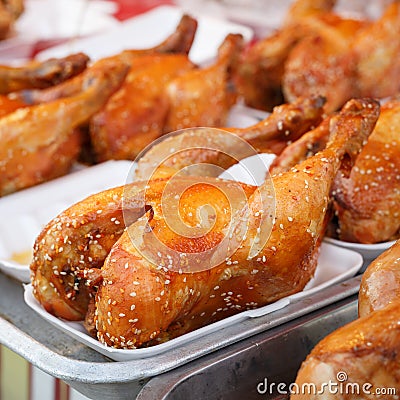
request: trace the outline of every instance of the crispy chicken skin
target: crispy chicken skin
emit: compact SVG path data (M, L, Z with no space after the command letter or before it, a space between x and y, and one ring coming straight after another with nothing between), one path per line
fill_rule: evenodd
M383 253L369 265L363 275L360 287L358 308L360 317L363 317L383 308L392 303L399 302L400 298L400 241L397 241L394 245Z
M25 89L39 88L44 88L56 85L82 72L87 66L89 60L88 56L82 53L78 53L62 58L55 58L40 62L32 62L20 67L13 67L4 65L0 66L0 94L5 94L18 91Z
M71 320L84 320L89 301L89 289L85 282L79 275L79 270L88 270L87 265L92 269L101 267L112 246L123 232L125 228L123 216L123 187L118 187L89 197L66 210L53 220L48 223L35 242L33 260L30 266L34 291L35 296L47 311L59 317ZM139 194L145 185L137 182L130 190L131 197L129 209L134 220L142 215L143 203L140 196L134 196L134 190Z
M337 330L320 341L303 363L295 382L300 388L305 384L315 384L317 388L322 388L324 383L326 389L323 394L298 393L291 396L291 400L332 400L354 400L378 398L388 400L396 400L399 396L387 394L378 397L374 392L374 388L395 388L398 393L400 386L400 371L398 367L400 350L399 344L400 328L399 320L400 302L396 301L382 309L362 318L356 320ZM328 392L326 385L329 381L340 383L337 377L344 371L348 379L344 383L359 384L360 393L353 393L351 389L344 391L344 394ZM363 384L372 384L367 388L371 393L362 392Z
M238 35L228 35L220 47L217 60L213 66L197 69L185 54L166 55L156 54L134 58L127 78L121 89L111 98L104 110L92 118L90 125L90 133L93 146L98 161L113 159L134 159L149 144L164 133L191 126L217 126L224 123L228 112L236 99L235 92L230 89L230 70L235 59L241 48L242 38Z
M333 203L336 215L330 235L345 241L361 243L377 243L398 238L400 226L400 215L398 211L400 188L400 167L398 153L400 146L398 135L400 128L400 103L398 98L388 99L382 106L380 114L373 132L364 146L353 167L346 176L339 174L336 180L332 194L334 199ZM294 165L325 147L329 137L328 125L331 115L320 126L302 136L299 140L288 146L273 162L269 171L274 174L288 170Z
M284 74L285 63L291 52L302 38L310 33L310 29L303 22L308 17L317 17L321 14L330 11L335 2L325 0L316 2L304 1L299 0L292 4L287 13L282 29L279 29L270 36L257 41L249 47L243 52L237 69L236 80L239 92L249 106L262 109L269 111L275 106L284 102L284 96L282 90L282 82ZM316 26L317 31L322 27Z
M326 389L323 395L298 394L292 395L290 399L335 399L352 400L377 398L391 400L398 399L398 393L400 389L400 371L398 367L400 360L400 347L399 343L400 331L400 267L400 242L396 242L390 249L383 253L368 267L363 276L359 294L359 312L360 318L333 332L318 343L301 366L296 379L296 384L300 387L304 384L315 384L318 389L321 385L330 381L338 382L338 373L344 371L347 376L344 383L358 384L360 393L349 390L344 394L330 393ZM395 388L397 393L380 395L374 392L376 388ZM361 390L365 384L371 384L366 388L370 393Z
M294 142L288 145L272 162L269 171L272 175L288 171L292 167L325 148L329 139L329 125L331 116L327 116L318 126L304 134L304 135Z
M87 70L82 77L82 85L80 94L51 102L18 109L0 119L0 196L8 194L57 177L66 173L78 156L81 146L80 132L74 129L86 121L96 112L103 107L108 99L122 83L126 75L128 67L122 63L105 62L101 65Z
M10 34L13 30L14 24L23 12L24 10L24 0L2 0L0 3L0 39L6 39Z
M228 112L237 99L237 94L235 89L232 85L232 72L235 67L238 58L243 46L243 37L238 34L229 34L222 43L219 48L216 62L211 66L199 69L195 69L179 76L169 82L166 91L169 102L169 109L166 122L162 132L166 133L171 132L188 127L201 126L221 126L225 124Z
M341 22L325 32L321 30L319 35L304 38L289 56L285 66L285 71L283 81L283 89L286 100L291 101L297 97L316 93L326 96L327 100L326 111L334 111L351 97L373 97L382 98L397 94L400 88L399 80L400 74L400 62L397 56L400 49L400 39L397 33L400 28L400 6L399 2L394 2L387 7L384 14L377 21L363 23L359 21L351 21Z
M324 99L318 96L309 98L299 99L293 103L276 106L270 115L255 125L245 128L224 127L221 131L211 130L206 136L203 130L197 131L192 129L164 139L150 148L138 161L139 168L136 173L138 179L147 178L149 173L153 171L153 166L164 154L166 161L161 166L180 170L192 164L202 163L217 165L225 169L237 162L241 159L259 152L268 152L278 154L288 145L288 141L294 140L314 126L322 120ZM171 147L177 151L173 158L168 158ZM192 148L193 143L203 148L198 150ZM235 133L235 136L227 134L227 132ZM178 148L184 150L178 152Z
M355 157L375 124L379 111L379 105L373 101L353 100L346 105L340 115L335 116L331 126L332 138L325 150L299 164L295 169L273 178L272 187L268 181L253 191L248 200L248 204L235 219L236 223L230 237L233 242L242 240L241 245L223 261L209 269L193 271L193 263L185 268L185 257L207 251L227 237L229 214L226 203L215 190L215 186L204 183L203 178L188 177L190 185L179 199L179 211L184 221L198 222L193 211L215 199L217 222L206 235L195 238L177 234L168 224L168 217L161 204L151 205L151 212L128 227L112 248L101 271L103 280L96 294L94 321L100 341L116 348L132 348L153 344L175 337L243 310L259 307L282 297L302 290L314 273L317 261L319 246L325 231L328 215L329 194L335 177L344 158ZM164 253L154 254L157 250L152 241L147 242L147 235L154 235L167 247ZM271 235L262 245L256 238L262 236L268 226L272 227ZM261 200L265 194L267 198L275 193L276 205ZM245 216L246 210L249 210L244 238L241 223ZM133 245L131 238L135 238L139 242ZM176 253L183 253L184 257L176 257ZM154 189L150 180L147 185Z
M376 243L393 239L398 236L400 227L399 203L400 199L400 160L399 156L400 142L399 136L400 126L400 102L397 98L388 102L381 107L381 113L374 130L360 154L348 177L338 176L335 187L334 196L334 203L339 225L338 238L347 241L365 243Z
M197 28L197 21L193 18L187 15L183 15L177 26L175 31L162 42L154 47L142 49L133 49L125 50L115 55L99 61L101 64L108 60L128 64L135 67L139 66L143 63L135 59L145 56L160 54L188 54L191 48ZM29 104L36 104L44 102L48 102L63 97L71 96L77 93L81 90L81 78L77 77L74 79L70 79L62 84L58 81L56 85L44 90L20 90L16 93L12 93L12 99L18 99ZM144 58L143 65L147 65L153 59L149 58ZM72 74L71 76L67 78L72 78ZM83 55L79 55L81 58Z
M132 61L128 76L121 88L111 98L104 109L95 115L90 122L90 135L93 148L98 162L110 159L133 159L145 147L162 134L169 107L169 102L165 92L165 87L173 78L195 67L185 54L156 54L139 57Z
M355 82L359 95L366 97L374 97L383 98L395 95L400 91L400 61L398 55L400 51L400 35L398 35L400 28L400 2L394 1L387 8L382 17L358 34L355 38L352 46L354 50L357 62L356 71L357 74Z
M327 97L328 101L325 107L327 111L335 110L351 98L354 93L349 79L355 74L353 57L349 57L348 50L355 33L368 25L366 21L347 19L334 14L331 10L334 5L335 1L324 1L314 2L300 0L293 3L287 14L284 25L270 36L259 40L243 53L236 77L239 92L249 106L269 111L272 107L285 101L292 101L301 96L307 96L318 94Z
M172 168L169 176L130 184L94 195L74 205L53 220L45 227L35 243L31 272L34 294L47 310L57 316L74 320L86 319L88 328L92 321L100 341L114 347L131 348L154 344L161 340L167 340L240 311L261 306L302 289L313 275L317 261L319 246L325 231L328 214L329 193L335 177L346 155L355 156L373 127L380 107L375 102L354 100L347 104L331 125L332 139L323 151L299 164L296 169L275 177L272 182L266 181L260 188L209 177L173 176L177 170ZM179 212L185 225L195 229L205 223L208 231L196 236L181 235L170 224L171 213L165 207L166 188L172 189L169 199L175 199L175 190L179 193ZM182 270L172 265L181 265L170 253L183 254L190 259L198 254L206 254L205 263L212 263L219 253L212 253L213 247L226 244L223 250L235 249L228 257L222 252L222 261L208 269L196 271L196 263L191 262L188 271L183 261ZM147 241L148 234L154 234L167 250L155 255L158 247ZM243 193L234 210L229 203L238 197L231 194L232 189ZM214 208L213 213L203 211L210 200ZM139 241L139 247L134 246L130 235ZM160 257L159 262L153 264L151 256ZM275 194L276 203L266 200ZM268 227L273 230L268 238ZM240 221L246 221L245 227Z
M243 53L236 78L239 92L247 104L253 107L269 110L276 104L284 101L291 102L301 96L320 95L327 97L325 108L327 112L337 111L350 98L376 97L381 98L396 95L399 90L400 61L397 56L400 46L400 41L398 33L400 25L400 4L396 1L389 5L381 17L374 21L345 18L333 12L334 1L309 2L300 0L293 3L287 14L283 26L270 36L259 40Z

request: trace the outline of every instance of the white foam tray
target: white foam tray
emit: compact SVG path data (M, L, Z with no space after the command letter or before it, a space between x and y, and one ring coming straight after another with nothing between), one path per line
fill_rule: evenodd
M133 350L111 348L104 345L89 335L85 330L82 323L65 321L50 314L41 306L33 296L31 284L25 286L24 297L26 304L47 321L75 339L112 359L116 361L126 361L151 357L161 354L169 350L186 345L190 342L200 337L212 334L222 329L250 318L257 318L283 308L294 302L306 297L329 286L347 279L355 275L361 268L363 261L361 255L350 250L323 243L321 249L315 276L307 285L303 291L279 300L269 305L237 314L178 337L164 343L147 348L131 349Z
M128 19L115 28L103 33L80 39L74 39L65 44L52 47L39 53L35 58L42 60L54 57L61 57L78 52L85 52L93 61L104 57L111 56L123 50L130 49L140 49L152 47L158 44L174 31L183 13L183 9L173 6L160 6L138 16ZM196 63L203 63L215 58L219 46L228 33L241 33L247 43L253 36L253 31L248 27L196 12L193 16L198 20L198 27L193 45L189 54L190 59Z
M328 243L358 252L363 256L365 262L370 262L376 258L382 253L393 245L397 241L390 241L374 244L366 244L347 242L340 240L326 237L324 240Z
M0 199L0 270L22 282L29 282L29 262L15 262L15 255L32 252L34 241L44 226L48 222L66 208L90 195L112 187L126 184L132 165L132 161L109 161L89 168L82 169L62 177L4 197Z

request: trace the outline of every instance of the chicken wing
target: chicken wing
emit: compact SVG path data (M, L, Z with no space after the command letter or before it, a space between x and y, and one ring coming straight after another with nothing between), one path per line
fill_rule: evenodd
M161 202L151 205L149 212L128 228L112 248L101 271L102 281L96 294L94 320L99 340L107 345L119 348L132 348L159 343L246 309L256 308L303 289L315 272L319 247L326 227L329 195L334 179L344 159L355 157L374 125L379 113L379 104L374 101L353 101L347 104L340 115L333 117L332 137L325 149L288 172L277 176L257 188L244 188L243 202L248 204L234 213L229 207L230 196L219 189L218 181L204 181L204 178L187 177L188 184L181 186L182 176L169 186L168 199L175 205L174 212ZM179 213L185 228L207 228L206 232L197 236L180 234L170 217ZM238 188L238 183L221 181L230 188ZM214 204L214 212L203 209L209 203Z
M120 63L105 62L101 65L87 70L82 81L82 91L75 96L57 100L53 102L18 109L0 119L0 196L5 195L59 176L67 172L79 154L80 148L80 135L74 128L87 121L89 117L102 108L108 99L121 86L129 67Z
M394 388L395 392L385 394L377 397L393 400L397 399L400 388L400 372L398 367L400 360L400 346L399 342L400 332L400 267L400 247L398 241L393 247L381 255L368 267L363 276L359 296L359 308L360 318L333 332L318 343L303 363L297 375L295 383L299 388L313 385L318 390L324 387L323 399L370 399L378 396L377 388ZM290 396L292 400L309 399L322 399L322 394L305 392ZM340 384L341 381L346 389L341 392L329 392L326 386L330 382Z
M30 88L45 88L62 82L80 73L86 68L89 59L83 52L58 59L51 59L41 62L33 62L21 67L0 66L0 94L4 94Z

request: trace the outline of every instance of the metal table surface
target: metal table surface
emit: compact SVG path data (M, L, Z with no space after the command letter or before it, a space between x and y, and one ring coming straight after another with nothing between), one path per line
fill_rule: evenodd
M20 283L0 273L0 342L45 372L64 381L83 394L94 399L135 399L145 384L155 377L189 363L196 363L203 357L221 349L228 349L233 344L281 325L358 293L361 276L357 276L345 282L326 288L320 292L291 304L285 308L278 310L271 314L246 320L195 340L182 347L176 348L165 353L143 359L120 362L113 361L68 336L51 325L30 309L23 300L23 288Z

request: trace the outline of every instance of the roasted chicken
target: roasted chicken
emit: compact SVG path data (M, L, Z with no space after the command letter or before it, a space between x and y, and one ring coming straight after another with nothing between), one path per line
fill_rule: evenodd
M49 312L63 318L82 319L89 304L86 322L102 343L119 348L132 348L159 343L244 310L256 308L303 289L315 272L320 245L328 219L329 194L336 175L344 160L355 158L374 126L379 113L379 104L373 101L353 100L344 107L341 113L333 118L330 141L325 149L288 172L275 177L258 187L198 175L196 168L191 176L183 176L172 167L168 178L154 176L151 180L131 184L94 195L68 209L47 225L36 241L31 269L35 296ZM95 298L90 302L87 287L93 288Z
M41 62L32 62L20 67L0 66L0 94L5 94L25 89L40 88L44 88L56 85L80 73L86 68L89 59L84 53L78 53L62 58L58 58L51 59Z
M85 71L80 78L81 90L78 94L46 103L18 109L0 119L0 196L55 178L68 172L74 162L77 158L81 149L81 141L80 132L76 128L87 121L92 115L100 110L109 98L120 86L125 78L128 68L125 64L107 61Z
M138 161L139 168L136 173L138 179L148 179L155 169L154 165L158 165L158 160L165 158L162 167L183 170L193 164L197 164L197 169L207 169L207 175L217 176L221 173L221 169L209 168L210 165L216 165L225 169L242 159L261 152L265 152L279 154L291 141L296 139L321 121L323 114L324 99L320 97L300 99L293 103L276 106L270 115L255 125L245 128L239 128L225 127L220 130L210 129L205 136L205 129L196 130L192 129L167 137L144 153ZM171 149L174 149L174 157L169 157Z
M345 241L365 243L376 243L396 239L400 233L400 213L399 209L400 195L400 99L388 101L382 106L381 113L376 126L359 156L348 177L338 176L334 191L335 207L338 223L338 237Z
M230 72L241 49L242 37L238 35L228 35L220 47L217 60L214 65L197 69L185 54L168 55L156 54L133 58L130 72L123 86L110 100L104 110L92 118L90 126L90 133L94 150L98 161L110 159L134 159L149 144L164 133L192 126L216 126L224 123L230 108L236 100L236 95L230 88Z
M329 392L327 385L323 395L306 393L292 395L290 399L340 399L353 400L379 398L387 400L397 400L400 389L400 372L398 367L400 360L400 346L399 342L400 332L400 242L397 242L393 247L382 254L368 267L363 276L359 296L359 310L360 318L335 331L318 343L303 363L298 373L295 383L301 388L304 384L313 385L319 390L329 382L343 383L343 387L348 389L341 392ZM377 390L386 389L381 395ZM354 390L358 385L359 391Z
M359 316L362 317L366 316L384 308L391 303L395 303L400 301L400 241L397 241L394 245L383 253L369 265L363 275L359 293L358 304Z
M12 33L15 22L20 17L24 10L24 0L2 0L0 3L0 39L5 39Z
M330 231L330 235L345 241L363 243L376 243L395 239L399 236L400 224L400 214L398 208L400 197L400 166L399 159L400 141L398 137L400 130L400 100L395 98L387 101L382 105L380 115L375 128L361 152L348 176L338 175L332 194L334 199L335 218ZM326 121L314 130L307 133L297 141L290 145L273 161L270 171L274 174L287 170L295 164L313 154L325 146L329 138L329 125L330 115Z
M375 21L371 21L345 18L333 12L335 1L325 0L314 3L307 0L297 0L289 10L284 25L270 37L259 40L244 53L237 73L237 85L246 103L254 107L269 110L276 104L284 100L290 102L299 97L318 94L327 97L327 102L325 108L327 112L335 111L351 98L376 97L384 97L396 94L399 90L400 63L397 56L400 46L400 39L397 33L400 28L400 5L397 1L388 6L384 14Z

